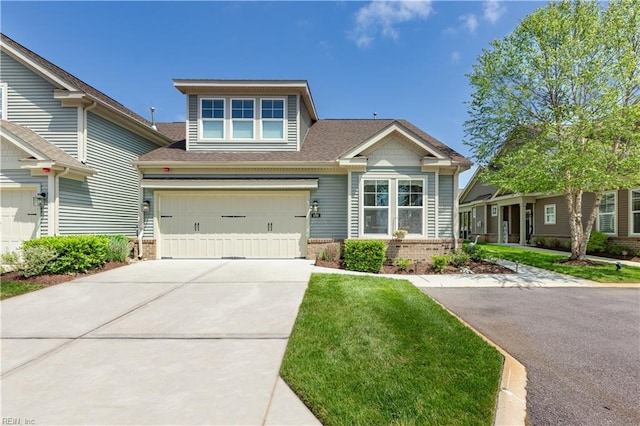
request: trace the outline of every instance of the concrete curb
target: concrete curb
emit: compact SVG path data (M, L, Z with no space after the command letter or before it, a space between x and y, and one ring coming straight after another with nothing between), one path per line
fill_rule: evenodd
M526 407L526 393L527 375L526 368L512 356L461 318L435 299L431 298L433 300L450 314L488 343L499 351L504 358L503 369L497 401L494 422L494 426L508 426L525 425L527 416Z

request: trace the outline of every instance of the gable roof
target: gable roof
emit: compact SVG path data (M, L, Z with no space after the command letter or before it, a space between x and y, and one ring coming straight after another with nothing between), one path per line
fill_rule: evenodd
M155 142L161 145L165 145L170 142L166 136L159 132L152 129L150 122L110 97L64 70L39 55L28 49L4 34L0 32L0 45L8 54L17 55L22 59L27 61L30 65L43 73L47 77L59 85L70 91L80 91L86 94L93 100L100 103L143 128L157 139Z
M3 138L8 140L19 148L24 150L36 160L50 161L55 165L71 169L85 175L92 175L97 173L96 170L80 162L45 139L30 129L16 124L6 120L0 120L0 132Z
M180 141L185 139L186 133L186 122L155 122L156 126L159 132L163 134L174 141Z
M471 162L467 159L441 142L404 120L386 119L323 119L312 124L305 138L299 151L277 152L225 152L203 151L186 151L186 144L184 140L175 143L167 147L159 148L140 157L136 163L147 162L285 162L335 162L348 152L391 127L396 126L403 128L424 144L432 146L440 152L446 155L455 165L470 166Z

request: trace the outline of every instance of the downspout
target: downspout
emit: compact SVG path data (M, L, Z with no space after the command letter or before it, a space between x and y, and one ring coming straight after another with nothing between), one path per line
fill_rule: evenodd
M137 237L138 239L138 258L140 261L143 257L143 243L144 225L142 224L143 225L139 225L139 232ZM143 223L144 212L143 212L141 217Z
M91 105L90 105L84 109L83 123L82 146L82 154L80 160L84 164L87 160L87 151L88 129L88 112L93 109L97 106L97 102L93 101Z

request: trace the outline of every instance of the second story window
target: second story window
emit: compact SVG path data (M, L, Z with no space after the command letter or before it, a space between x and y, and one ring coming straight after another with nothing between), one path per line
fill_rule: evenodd
M202 137L208 139L224 139L224 99L201 99Z
M231 99L231 106L232 132L232 139L254 139L254 99Z
M262 132L262 138L267 139L284 139L284 100L278 99L261 99L261 106Z

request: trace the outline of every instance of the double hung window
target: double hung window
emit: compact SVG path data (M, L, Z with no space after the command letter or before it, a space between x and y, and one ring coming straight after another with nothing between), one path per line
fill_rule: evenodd
M423 198L424 180L398 180L397 206L398 228L406 230L411 234L423 234Z
M231 106L232 130L232 139L253 139L254 135L254 99L231 99Z
M223 99L201 99L202 136L206 139L224 139L224 112L225 107Z
M284 139L284 100L280 99L261 99L262 139Z
M556 207L555 203L550 205L545 205L544 208L544 223L545 225L552 224L556 224Z
M631 232L629 233L636 235L640 235L640 188L636 189L630 190L630 195L631 221L630 225Z
M380 234L387 235L389 232L389 180L364 180L364 209L363 219L364 221L363 230L365 234Z
M616 226L615 222L616 216L616 192L608 192L603 194L599 208L598 217L598 230L606 234L615 234L616 230Z

